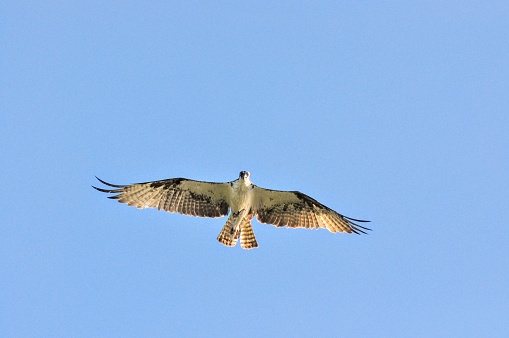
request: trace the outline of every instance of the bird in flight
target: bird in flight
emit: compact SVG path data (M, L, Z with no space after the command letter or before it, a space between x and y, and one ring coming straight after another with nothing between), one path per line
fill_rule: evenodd
M261 188L253 184L250 180L250 173L246 171L241 171L238 179L230 182L220 183L199 181L183 178L177 178L125 185L111 184L95 177L109 188L100 188L93 186L97 191L116 194L108 197L138 208L155 208L172 213L176 212L181 214L194 216L215 218L230 215L217 238L219 242L227 246L235 246L240 237L241 248L249 250L258 246L252 227L251 220L255 215L259 222L280 227L317 229L324 228L334 233L341 232L360 234L370 229L359 224L370 221L354 219L340 214L301 192L295 191L280 191Z

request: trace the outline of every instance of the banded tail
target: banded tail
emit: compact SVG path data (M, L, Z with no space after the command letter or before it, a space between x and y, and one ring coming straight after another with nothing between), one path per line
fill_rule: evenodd
M258 246L252 226L251 221L247 218L245 218L241 226L240 238L241 242L241 247L244 249L249 250L253 248L257 248Z
M247 250L258 247L258 243L257 243L251 223L249 218L245 217L242 221L240 227L240 231L234 232L234 235L232 237L233 230L232 223L233 219L231 215L227 221L217 238L218 241L226 246L235 246L240 236L241 247Z
M239 236L235 236L238 238L231 236L232 232L232 224L233 218L230 214L230 216L227 221L217 238L218 241L226 246L234 247L236 244Z

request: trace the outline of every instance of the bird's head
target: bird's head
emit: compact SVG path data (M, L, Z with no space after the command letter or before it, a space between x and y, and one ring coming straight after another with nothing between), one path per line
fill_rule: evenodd
M249 186L253 183L250 180L250 173L247 171L241 171L239 175L239 180L242 181L245 186Z
M241 171L239 175L239 179L249 179L250 173L247 171Z

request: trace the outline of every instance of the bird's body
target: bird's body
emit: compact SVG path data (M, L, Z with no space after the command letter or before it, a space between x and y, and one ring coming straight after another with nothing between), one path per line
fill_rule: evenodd
M281 191L259 188L250 181L250 174L246 171L241 171L238 180L224 183L207 182L178 178L127 185L114 185L98 179L104 184L115 189L94 188L102 192L119 194L110 197L128 205L140 208L157 208L161 210L195 216L206 217L221 217L229 214L227 221L217 239L226 246L235 246L240 237L242 248L247 249L258 247L251 223L252 218L256 215L258 222L270 224L280 227L325 228L332 232L363 233L368 229L354 222L368 222L350 218L342 215L304 194L296 191Z
M230 199L229 204L231 209L232 225L232 235L235 239L237 233L240 231L240 226L243 220L250 214L250 210L253 208L254 192L255 185L250 182L249 173L245 172L241 172L238 180L233 181L230 185L230 194L229 192Z

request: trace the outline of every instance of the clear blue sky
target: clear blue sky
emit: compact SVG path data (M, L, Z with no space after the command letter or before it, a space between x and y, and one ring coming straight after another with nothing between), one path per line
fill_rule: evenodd
M179 336L426 337L505 336L509 330L509 2L369 2L195 2L13 1L0 4L0 174L2 178L0 234L0 337L156 337ZM149 210L138 210L109 200L89 186L96 183L94 175L118 184L179 177L211 181L233 181L241 170L250 170L253 183L265 188L302 191L347 216L371 220L372 234L365 236L334 234L325 231L279 229L253 222L260 248L249 251L221 246L215 239L226 219L202 219Z

